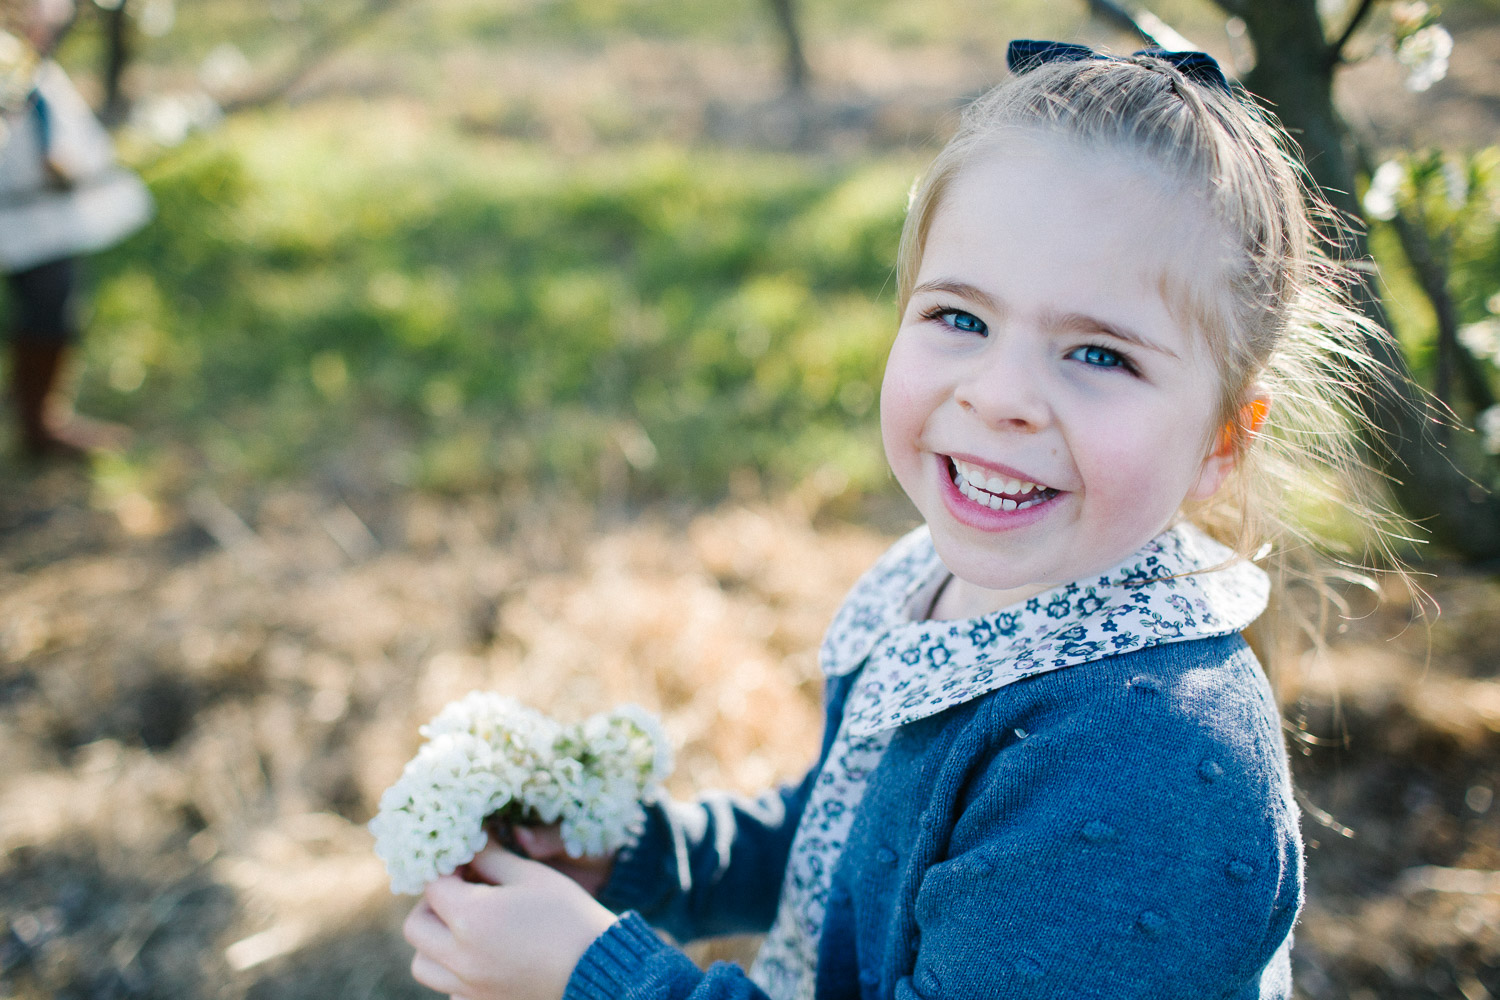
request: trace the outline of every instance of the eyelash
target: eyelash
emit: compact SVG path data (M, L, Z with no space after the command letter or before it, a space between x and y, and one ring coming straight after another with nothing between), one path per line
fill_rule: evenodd
M930 321L940 321L951 328L966 333L977 333L988 334L988 325L968 311L947 306L938 305L930 308L920 313L922 319ZM946 320L943 318L958 315L969 316L984 329L979 331L965 330Z
M923 311L919 315L923 320L940 322L958 332L988 335L988 325L966 310L938 304ZM1112 356L1118 363L1113 365L1091 365L1091 367L1107 368L1118 368L1132 375L1139 375L1139 370L1129 356L1115 347L1100 343L1085 343L1075 347L1068 352L1067 357L1072 357L1080 352L1100 351ZM944 317L968 316L981 326L981 330L965 330Z
M1103 344L1086 343L1078 346L1071 350L1067 356L1071 357L1079 353L1094 350L1105 352L1113 357L1117 363L1112 365L1092 365L1092 367L1113 368L1117 367L1133 375L1138 375L1139 372L1132 360L1128 356L1117 349Z

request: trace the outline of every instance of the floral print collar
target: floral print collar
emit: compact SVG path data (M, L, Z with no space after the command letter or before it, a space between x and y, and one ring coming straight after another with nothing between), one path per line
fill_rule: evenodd
M1267 574L1185 521L1168 529L1116 566L1095 578L1077 580L986 616L961 620L921 619L949 574L935 552L925 525L905 536L860 580L831 625L820 653L822 668L830 677L847 674L864 664L866 672L844 715L851 736L871 735L924 718L1028 676L1148 646L1228 634L1243 630L1264 610L1270 593Z

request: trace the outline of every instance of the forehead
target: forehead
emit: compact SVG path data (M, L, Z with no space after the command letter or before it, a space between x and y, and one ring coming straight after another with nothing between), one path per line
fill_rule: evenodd
M962 279L1023 300L1047 292L1067 297L1070 307L1109 306L1143 298L1156 300L1181 326L1196 328L1202 325L1204 306L1223 290L1229 243L1207 200L1184 182L1166 173L1139 153L1105 146L1088 146L1058 137L1022 133L976 152L954 173L934 210L919 268L919 281L931 280L938 272L963 271Z

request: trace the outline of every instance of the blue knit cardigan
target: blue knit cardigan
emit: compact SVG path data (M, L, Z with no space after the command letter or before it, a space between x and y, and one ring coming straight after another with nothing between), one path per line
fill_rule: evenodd
M1094 998L1284 1000L1291 996L1289 947L1301 899L1302 852L1277 708L1259 665L1238 635L1160 645L1027 678L899 729L870 780L833 878L815 975L817 999ZM591 945L571 975L564 1000L723 1000L764 996L737 966L720 962L705 972L651 931L647 921L683 942L718 934L766 931L773 919L793 832L839 721L852 676L830 679L822 754L803 782L756 799L718 795L652 808L641 841L622 853L600 900L625 915Z

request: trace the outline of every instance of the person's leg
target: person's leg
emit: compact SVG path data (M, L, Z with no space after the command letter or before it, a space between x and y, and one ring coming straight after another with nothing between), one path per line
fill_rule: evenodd
M22 451L31 458L82 457L91 451L122 447L128 436L123 428L75 416L59 390L65 369L79 332L72 300L76 270L72 259L52 262L7 276L15 320L11 344L10 386Z
M52 436L49 431L51 400L67 347L62 341L35 339L19 331L12 338L10 356L10 388L15 411L21 448L29 457L41 457L49 453Z

